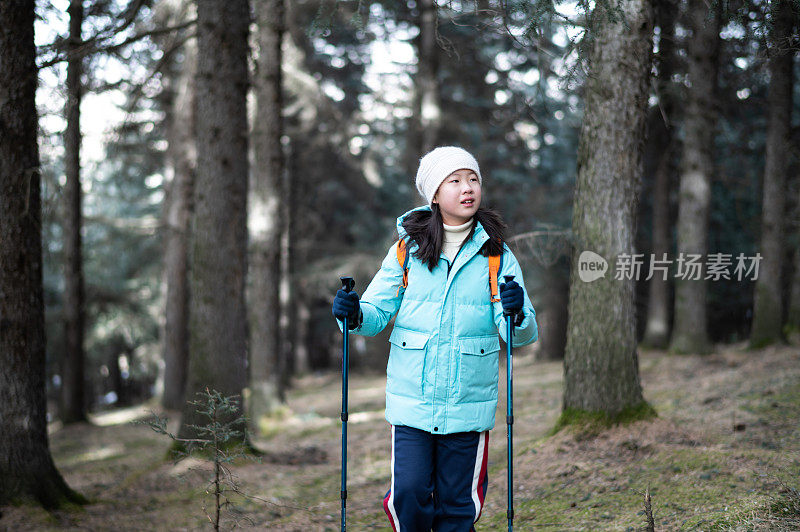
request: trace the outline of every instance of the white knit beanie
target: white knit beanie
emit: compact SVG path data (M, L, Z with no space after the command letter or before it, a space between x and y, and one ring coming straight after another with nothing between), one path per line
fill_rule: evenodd
M470 153L462 148L454 146L444 146L435 148L420 159L420 164L416 176L416 186L419 192L427 201L430 206L434 195L445 178L455 171L461 169L473 170L477 175L479 181L482 185L482 179L477 161Z

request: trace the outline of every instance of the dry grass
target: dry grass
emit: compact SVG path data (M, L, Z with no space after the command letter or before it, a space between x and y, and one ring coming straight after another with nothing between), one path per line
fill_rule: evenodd
M595 435L567 429L547 437L560 412L563 368L559 362L535 362L533 355L515 359L515 530L643 530L647 523L643 494L648 490L655 530L800 530L800 428L800 353L796 347L771 347L749 353L743 345L721 346L710 356L669 356L659 351L641 351L639 361L645 397L658 410L659 418L615 427ZM87 424L58 429L51 434L51 446L56 462L69 484L93 501L82 510L49 514L34 508L2 508L1 530L199 530L209 527L201 509L208 496L198 490L207 474L204 462L172 463L163 459L170 443L145 427L128 424L123 414L139 418L147 413L141 407ZM339 530L340 381L337 373L300 378L290 396L287 414L271 423L272 436L256 442L267 453L263 463L242 462L234 468L243 490L266 501L238 500L225 525L264 530ZM384 378L377 376L353 376L350 389L348 523L350 530L389 530L380 502L388 484L389 428L382 416ZM490 445L489 492L478 530L499 530L505 528L505 405L501 402Z

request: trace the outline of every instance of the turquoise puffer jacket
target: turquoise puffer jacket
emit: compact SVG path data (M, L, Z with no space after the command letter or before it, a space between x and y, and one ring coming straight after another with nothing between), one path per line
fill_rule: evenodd
M408 248L409 281L406 290L402 289L402 269L397 260L395 243L389 250L380 268L359 300L364 320L351 333L372 336L380 333L397 312L397 316L390 338L390 351L387 369L386 404L385 417L390 424L410 426L436 434L488 430L494 427L498 393L499 334L505 340L506 326L501 303L490 302L488 258L477 253L489 236L478 221L472 238L462 246L452 265L443 253L436 268L432 272L412 254L418 247L411 241ZM498 284L503 283L503 275L513 275L524 291L524 319L514 332L514 346L526 345L537 341L538 331L534 309L525 289L521 269L511 250L505 246ZM413 210L431 209L425 206L406 212L396 220L400 238L407 237L401 221ZM340 330L343 323L337 320Z

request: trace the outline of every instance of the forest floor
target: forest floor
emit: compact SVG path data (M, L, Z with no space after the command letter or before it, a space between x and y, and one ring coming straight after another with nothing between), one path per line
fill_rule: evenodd
M656 530L800 530L800 348L784 346L750 351L742 344L719 346L709 356L670 356L663 352L640 349L640 373L645 397L660 415L654 419L615 427L596 434L567 429L548 437L560 411L563 379L561 362L539 362L531 355L514 358L515 530L641 530L645 524L643 494L649 487ZM211 466L194 457L175 463L166 458L170 439L130 420L152 415L148 405L92 416L92 423L53 429L49 438L54 459L69 485L92 501L84 507L50 513L29 506L1 508L0 530L203 530L211 527L203 508L213 508L212 498L204 492ZM241 460L233 468L242 491L257 498L232 497L233 504L223 510L222 529L241 528L295 531L338 530L340 501L340 375L332 373L297 379L283 417L271 421L270 436L255 442L266 453L261 462ZM384 376L355 376L350 379L348 438L348 525L351 530L389 530L381 502L389 483L390 428L383 418ZM505 530L506 493L505 391L501 388L496 427L490 437L488 496L477 530ZM178 416L173 411L167 428L176 431Z

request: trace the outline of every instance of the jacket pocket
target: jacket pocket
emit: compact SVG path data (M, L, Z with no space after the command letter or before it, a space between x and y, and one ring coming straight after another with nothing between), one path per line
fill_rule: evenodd
M393 394L417 398L421 398L425 356L429 334L410 330L395 326L389 338L390 345L390 353L387 368L387 391Z
M459 391L457 399L459 403L488 401L497 399L498 367L500 344L497 335L492 336L466 337L459 339Z

